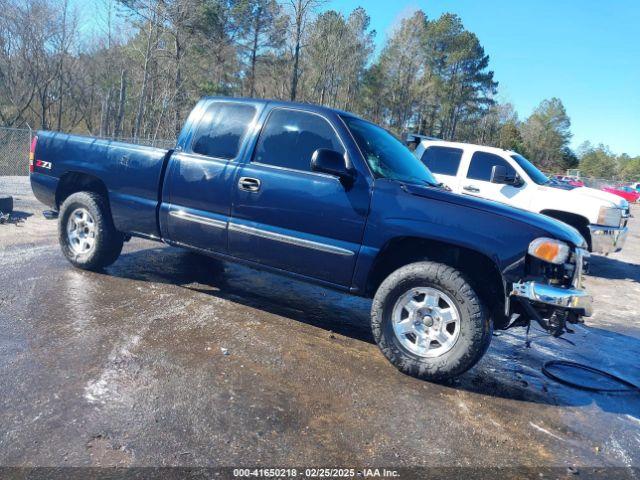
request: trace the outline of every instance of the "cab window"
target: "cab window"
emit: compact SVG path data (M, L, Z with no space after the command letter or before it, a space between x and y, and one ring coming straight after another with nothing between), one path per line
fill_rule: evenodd
M432 173L445 175L456 176L462 158L463 150L457 148L438 146L431 146L426 149L422 156L421 160L429 169Z
M492 169L494 165L500 165L505 167L507 176L509 177L517 175L514 168L505 160L500 156L486 152L476 151L472 157L467 174L467 178L476 180L490 182Z
M344 149L331 125L321 116L311 113L302 111L285 109L275 109L269 116L260 134L255 150L253 162L304 171L310 171L310 164L313 153L320 148L333 150L344 154Z
M202 155L229 160L237 156L243 139L256 113L255 108L251 105L222 102L213 102L206 110L197 128L192 144L192 151Z

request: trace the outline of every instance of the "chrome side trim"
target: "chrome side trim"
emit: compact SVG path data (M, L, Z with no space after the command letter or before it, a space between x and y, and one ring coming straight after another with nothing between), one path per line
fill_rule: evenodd
M324 252L345 256L353 256L354 252L350 250L309 240L303 239L269 231L235 223L229 223L229 230L248 234L271 240L289 244L296 246L308 248Z
M170 210L169 213L170 216L185 220L191 221L197 223L222 229L227 229L227 222L188 213L182 210Z

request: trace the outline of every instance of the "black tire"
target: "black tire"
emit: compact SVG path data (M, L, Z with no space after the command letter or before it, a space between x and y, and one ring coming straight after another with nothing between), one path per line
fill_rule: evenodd
M13 212L13 197L11 196L4 195L0 195L0 213L4 214L8 214Z
M78 192L71 195L65 200L60 208L58 226L59 242L63 253L70 263L79 268L87 270L99 270L115 262L122 250L124 241L124 235L115 229L110 212L107 200L100 195L92 192ZM86 209L94 220L95 237L93 247L87 252L79 253L72 247L67 232L67 227L70 215L78 209Z
M374 296L371 313L371 322L374 339L387 359L403 373L429 381L440 382L460 375L476 364L488 349L492 336L493 326L486 309L470 284L461 273L453 268L443 264L425 261L407 265L397 270L384 280ZM394 331L392 313L397 301L411 290L417 288L431 288L443 293L452 300L458 312L459 328L457 339L450 349L435 357L426 357L418 355L403 345Z

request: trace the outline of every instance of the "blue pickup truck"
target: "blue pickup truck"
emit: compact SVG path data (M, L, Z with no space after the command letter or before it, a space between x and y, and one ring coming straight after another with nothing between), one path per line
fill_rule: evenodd
M554 219L484 200L457 195L445 189L403 143L383 129L350 113L312 105L252 99L204 98L192 110L173 150L167 150L40 130L30 152L31 184L35 197L58 213L59 240L63 254L76 268L99 270L116 261L125 241L135 236L191 249L207 255L281 273L360 296L372 297L371 331L383 354L402 372L432 381L441 381L464 373L482 357L489 345L493 331L536 322L557 336L591 313L591 299L580 285L587 244L576 230Z

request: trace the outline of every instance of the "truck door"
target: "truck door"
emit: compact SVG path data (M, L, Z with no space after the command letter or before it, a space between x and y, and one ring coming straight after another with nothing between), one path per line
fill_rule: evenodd
M361 173L357 176L354 184L346 186L335 176L310 171L311 156L320 147L345 153L345 144L329 119L317 113L289 107L276 107L269 113L256 144L252 157L239 168L235 185L232 218L229 227L229 248L232 255L270 266L343 286L350 285L369 207L369 186Z
M182 150L174 153L169 163L165 179L160 217L162 237L179 244L222 253L227 253L227 230L235 176L238 164L236 160L241 154L246 135L257 113L256 106L249 104L215 100L205 106L204 111L193 127L193 135Z
M445 146L432 145L427 147L422 154L420 159L436 177L438 181L443 183L457 193L459 193L459 184L458 173L463 153L463 149Z
M525 183L518 186L493 183L490 182L492 169L494 165L505 166L508 178L516 176L516 171L512 165L505 159L498 155L482 151L474 151L471 157L466 174L464 172L460 182L461 188L460 193L476 196L508 204L520 208L527 209L529 206L530 195Z

